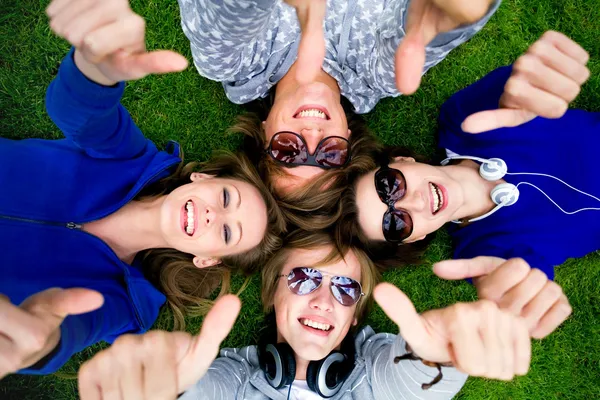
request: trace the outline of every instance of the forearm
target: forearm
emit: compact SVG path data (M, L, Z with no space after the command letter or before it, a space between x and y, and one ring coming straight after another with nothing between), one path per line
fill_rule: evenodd
M46 106L49 116L66 137L70 139L78 146L94 157L105 158L131 158L140 153L147 146L147 141L134 123L126 109L120 105L120 100L124 90L125 84L121 82L113 86L105 86L95 82L93 78L102 79L86 64L82 66L83 72L80 68L79 63L74 57L77 53L72 51L65 58L61 64L58 75L49 85L46 96ZM89 73L92 79L85 74Z

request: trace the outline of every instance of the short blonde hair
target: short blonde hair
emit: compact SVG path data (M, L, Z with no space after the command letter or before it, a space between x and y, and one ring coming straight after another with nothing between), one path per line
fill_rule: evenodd
M356 257L360 265L362 290L365 295L357 304L355 316L359 324L364 320L373 303L372 295L374 288L380 279L377 269L366 253L358 248L352 247L341 248L336 246L334 238L328 233L321 231L311 232L296 230L288 235L285 239L283 248L276 252L262 269L262 289L261 294L264 311L267 315L273 311L275 294L280 276L284 266L293 250L313 250L324 247L330 247L332 251L314 266L319 266L343 260L350 250Z

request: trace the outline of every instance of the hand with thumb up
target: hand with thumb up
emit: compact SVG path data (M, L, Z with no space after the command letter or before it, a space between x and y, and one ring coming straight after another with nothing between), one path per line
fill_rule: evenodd
M484 17L492 4L493 0L411 0L407 16L406 35L396 51L395 65L396 77L396 85L399 91L404 94L413 94L419 87L426 57L425 47L440 33L452 30L463 24L473 23Z
M434 273L443 279L454 280L472 278L477 290L479 298L494 301L500 308L523 318L529 330L532 337L540 339L548 335L567 319L572 310L568 300L559 285L552 281L539 269L531 268L527 262L519 258L507 260L495 257L477 257L472 259L450 260L443 261L434 265Z
M195 336L182 332L151 331L142 335L124 335L118 338L111 347L97 354L80 368L78 379L81 400L122 399L166 400L176 399L178 395L202 378L217 355L221 343L230 332L240 310L241 302L235 295L225 295L217 301L205 318L199 335Z
M60 325L67 316L90 312L102 306L104 300L101 294L92 290L77 288L67 289L51 288L28 297L20 306L13 305L7 297L0 294L0 380L6 375L31 366L48 354L58 345L60 338Z
M570 104L578 95L582 86L590 76L590 72L586 65L589 59L589 54L580 46L562 33L552 31L548 31L537 41L513 64L512 73L504 88L504 92L500 99L498 109L478 112L468 117L462 124L462 128L465 132L476 133L507 127L515 127L530 121L538 116L554 119L562 117L566 112Z
M450 362L458 369L470 375L510 381L516 375L524 375L528 371L531 355L531 346L529 334L525 325L520 318L500 309L492 301L482 300L471 303L458 303L442 309L431 310L418 314L409 298L392 284L384 283L377 286L374 293L375 299L390 319L398 325L402 336L412 349L415 355L426 361L441 363Z

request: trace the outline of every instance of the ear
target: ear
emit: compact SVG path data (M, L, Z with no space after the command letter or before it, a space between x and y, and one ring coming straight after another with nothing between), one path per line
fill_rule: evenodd
M426 237L426 235L422 235L421 237L416 238L406 241L402 242L405 243L412 243L422 240Z
M263 128L266 124L266 121L262 121Z
M205 258L197 257L197 256L193 258L193 262L196 267L198 268L202 268L211 267L219 264L222 262L218 259L214 258Z
M352 325L352 326L356 326L358 323L357 318L354 318Z
M201 181L207 179L211 179L215 177L214 175L207 174L203 173L195 172L191 174L190 179L193 182Z
M348 131L348 137L350 137L351 133L352 133L350 129L348 129L347 133Z
M412 157L408 157L398 156L393 159L397 162L416 162L416 160Z

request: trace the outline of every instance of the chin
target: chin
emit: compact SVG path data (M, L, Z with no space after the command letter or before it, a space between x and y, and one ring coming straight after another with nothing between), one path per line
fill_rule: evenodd
M300 358L310 361L320 360L326 357L331 351L331 349L325 349L321 347L318 347L314 345L309 345L307 346L302 346L302 349L298 352L295 348L294 351Z

